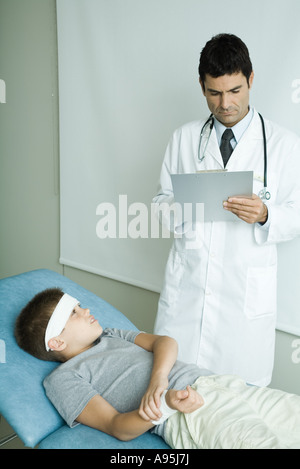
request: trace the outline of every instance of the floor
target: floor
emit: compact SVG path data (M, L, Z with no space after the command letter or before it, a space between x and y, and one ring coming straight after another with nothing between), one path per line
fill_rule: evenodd
M0 414L0 449L28 449L28 448L24 446L23 442L16 436L15 437L14 431Z

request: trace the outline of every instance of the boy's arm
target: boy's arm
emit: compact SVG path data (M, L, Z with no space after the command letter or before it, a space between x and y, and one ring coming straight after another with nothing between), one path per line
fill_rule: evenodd
M146 392L141 401L139 412L140 416L147 420L156 420L161 417L161 413L159 409L160 405L160 397L162 393L168 386L168 376L177 358L178 350L177 342L173 338L166 336L160 336L151 334L141 333L135 338L135 343L145 349L153 353L153 366L150 381Z
M138 410L126 413L119 413L104 399L100 395L96 395L91 399L77 418L78 422L99 430L124 441L128 441L137 437L151 429L154 425L140 416ZM166 402L172 408L185 413L189 413L201 407L204 403L202 397L194 390L188 386L186 390L169 390L166 396Z
M160 395L168 385L168 375L176 360L177 356L177 344L175 340L165 336L158 336L150 334L142 333L135 338L135 344L153 353L153 365L150 382L147 390L142 400L141 408L128 413L120 413L99 395L94 396L85 407L81 413L76 419L78 422L97 429L124 441L132 439L146 432L154 426L149 419L155 420L161 416L158 408L160 404ZM146 408L146 413L142 409ZM153 418L151 416L153 411Z
M116 410L104 399L100 395L96 395L90 400L81 413L76 419L76 421L83 424L99 430L124 441L128 441L144 433L154 426L151 422L145 420L139 415L138 410L126 413L120 413Z

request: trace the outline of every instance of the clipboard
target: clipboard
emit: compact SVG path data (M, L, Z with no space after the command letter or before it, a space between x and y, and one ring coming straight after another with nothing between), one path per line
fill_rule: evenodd
M204 203L204 222L217 221L236 222L240 221L238 217L223 208L223 202L227 200L230 196L252 197L253 191L253 171L243 171L229 172L225 170L217 171L214 170L210 171L202 171L190 174L171 174L175 202L180 204L184 211L184 204L189 203L195 208L197 203Z

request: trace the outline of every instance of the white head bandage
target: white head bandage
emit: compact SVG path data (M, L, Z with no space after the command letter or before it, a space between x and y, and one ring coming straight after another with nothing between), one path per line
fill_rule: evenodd
M46 329L45 336L45 346L47 351L51 350L48 345L48 341L52 338L59 336L66 324L70 316L76 305L78 305L79 301L68 294L64 294L58 303L51 316Z

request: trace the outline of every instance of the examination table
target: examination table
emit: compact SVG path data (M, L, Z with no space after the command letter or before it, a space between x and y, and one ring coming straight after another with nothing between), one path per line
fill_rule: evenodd
M19 348L14 337L14 326L16 318L20 311L35 294L47 288L59 287L65 292L79 299L82 305L91 309L92 313L99 321L103 328L108 327L137 330L135 326L119 311L99 297L67 278L55 272L45 269L39 269L0 280L0 413L14 430L27 447L45 449L169 449L169 447L160 437L149 432L129 442L123 442L99 431L80 424L71 430L65 423L47 398L42 383L44 378L59 364L51 362L47 362L36 359Z

